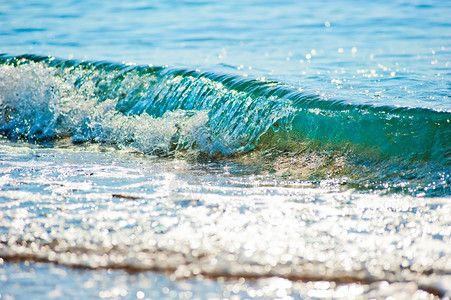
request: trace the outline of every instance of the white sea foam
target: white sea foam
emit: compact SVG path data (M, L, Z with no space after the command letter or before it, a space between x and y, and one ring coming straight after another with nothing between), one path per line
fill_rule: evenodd
M55 139L67 136L72 137L74 142L87 142L91 141L112 144L122 147L132 147L144 153L166 155L175 150L196 149L207 153L230 152L221 142L210 137L207 125L208 119L208 111L187 111L179 110L166 112L162 117L158 118L151 117L145 112L139 115L128 116L116 110L116 99L108 99L101 101L93 95L94 91L93 82L88 79L81 85L76 86L75 82L79 77L80 73L61 75L60 70L37 63L32 63L16 66L1 66L0 71L0 111L1 117L0 128L11 131L13 136L34 139Z

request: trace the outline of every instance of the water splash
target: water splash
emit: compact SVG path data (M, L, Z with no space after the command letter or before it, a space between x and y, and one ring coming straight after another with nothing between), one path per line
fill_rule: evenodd
M131 67L101 63L77 63L69 61L59 61L52 58L22 57L5 59L1 71L1 130L8 136L40 140L71 136L75 142L92 141L136 146L145 153L163 152L167 154L172 150L183 150L196 148L209 155L226 154L251 150L256 145L260 136L280 120L288 117L292 111L286 100L277 97L265 96L229 88L222 83L203 76L201 77L162 68L140 67Z
M307 95L285 84L271 81L254 80L236 76L164 67L135 66L98 62L80 62L28 55L23 57L0 57L0 132L10 138L43 141L70 137L74 143L95 142L138 151L142 153L164 156L186 152L212 157L246 153L257 150L257 163L264 165L269 161L273 163L272 168L278 170L288 152L295 162L288 165L289 175L300 174L299 170L308 170L300 179L313 180L320 174L320 179L341 177L359 187L385 189L387 183L397 191L402 190L417 194L425 193L431 196L449 194L451 177L451 116L450 112L424 109L346 104L337 100L325 100L313 95ZM320 158L322 166L310 163ZM277 158L268 160L268 155Z

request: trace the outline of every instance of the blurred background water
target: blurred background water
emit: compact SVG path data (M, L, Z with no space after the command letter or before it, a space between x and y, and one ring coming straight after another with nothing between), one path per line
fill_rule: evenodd
M260 1L101 1L95 4L89 1L2 1L0 5L1 19L0 51L12 55L26 54L51 55L65 59L72 58L95 61L130 62L141 64L165 65L218 70L224 67L226 72L274 78L329 97L360 103L398 105L450 110L449 92L451 48L448 13L451 9L449 1L383 1L358 3L354 1L280 1L276 2Z

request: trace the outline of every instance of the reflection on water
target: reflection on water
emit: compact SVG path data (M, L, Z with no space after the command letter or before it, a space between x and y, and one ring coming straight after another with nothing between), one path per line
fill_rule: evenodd
M40 146L0 139L0 299L122 298L139 299L234 299L245 298L280 299L369 298L426 299L451 297L450 111L451 1L363 1L268 1L121 1L64 1L44 0L36 1L0 1L0 128L7 137L38 139ZM254 150L222 161L181 156L188 149L200 149L205 156ZM19 66L5 62L6 57L27 54L41 61L45 55L52 68L43 62ZM123 149L111 149L104 145L74 145L53 139L69 137L76 143L96 141ZM296 144L280 145L283 131L289 129ZM84 68L76 68L66 59L85 60ZM377 150L397 158L387 160L371 153ZM177 151L175 158L155 158L141 154L171 155ZM370 147L362 149L348 147L348 143ZM140 153L125 152L132 146Z
M228 280L221 278L214 280L200 276L192 279L178 280L171 280L164 274L147 272L143 273L130 274L123 271L101 270L93 270L89 271L65 268L60 266L45 264L10 263L2 265L0 269L0 284L3 288L0 294L4 299L8 299L19 291L34 299L59 299L63 298L96 299L250 299L331 299L361 299L393 297L397 299L434 299L434 295L418 288L418 285L412 282L402 283L391 283L384 281L367 284L351 283L338 285L333 282L323 281L311 282L292 281L278 277L267 278L252 280L241 278L234 280Z
M0 200L0 256L6 269L17 268L24 273L77 272L63 267L7 263L17 261L39 261L80 268L97 269L95 273L83 273L81 281L68 285L74 290L86 280L97 280L93 274L110 274L113 285L124 280L131 282L125 291L131 293L142 285L120 275L122 271L98 271L105 268L118 269L129 272L144 271L167 272L168 276L145 272L132 278L162 281L162 285L175 284L175 290L185 291L184 284L193 280L195 288L222 294L236 290L244 296L258 295L270 297L295 293L317 297L334 297L346 293L368 294L375 290L380 295L382 289L408 291L409 298L424 290L442 294L449 291L451 267L449 242L451 234L451 206L447 198L419 198L403 195L361 194L327 182L309 188L297 181L287 181L271 175L249 175L247 167L234 162L222 161L189 162L175 159L158 160L129 153L96 151L82 148L42 148L4 142L1 149L2 169ZM14 274L5 270L2 279L6 283ZM283 284L289 285L288 291L278 291ZM213 279L199 283L200 277ZM105 293L116 293L110 289L105 289ZM18 292L12 286L10 292Z

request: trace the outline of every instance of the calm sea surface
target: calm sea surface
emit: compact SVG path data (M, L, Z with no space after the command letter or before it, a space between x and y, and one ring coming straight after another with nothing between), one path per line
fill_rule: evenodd
M208 1L0 1L0 299L141 299L272 298L289 299L371 298L426 299L451 297L451 13L451 1Z

